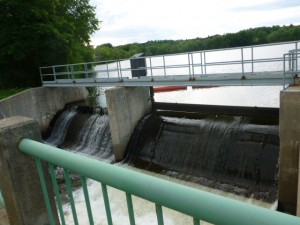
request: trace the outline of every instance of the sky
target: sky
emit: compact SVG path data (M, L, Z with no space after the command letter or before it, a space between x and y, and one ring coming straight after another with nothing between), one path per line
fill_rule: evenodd
M195 0L94 0L90 0L91 5L96 6L96 14L98 19L102 21L100 25L100 30L94 33L91 37L91 44L95 46L107 43L110 43L115 46L120 45L137 42L142 43L153 40L169 40L190 39L198 37L203 38L211 35L237 32L241 30L246 29L264 26L283 25L300 25L300 0Z

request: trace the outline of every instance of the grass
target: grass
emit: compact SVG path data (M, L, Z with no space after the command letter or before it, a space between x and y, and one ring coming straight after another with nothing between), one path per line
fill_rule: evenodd
M29 88L12 88L10 89L0 89L0 100L1 100L8 97L23 91Z

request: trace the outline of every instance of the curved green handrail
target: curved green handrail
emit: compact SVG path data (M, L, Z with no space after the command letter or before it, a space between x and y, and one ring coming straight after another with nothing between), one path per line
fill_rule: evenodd
M300 225L300 218L268 209L248 204L224 197L161 179L109 164L77 154L73 153L51 146L27 139L22 139L19 145L19 149L23 152L35 157L52 163L85 176L101 182L106 185L116 188L125 192L145 199L159 205L167 207L191 216L195 219L203 220L214 224L223 225L281 225L285 224L292 225Z

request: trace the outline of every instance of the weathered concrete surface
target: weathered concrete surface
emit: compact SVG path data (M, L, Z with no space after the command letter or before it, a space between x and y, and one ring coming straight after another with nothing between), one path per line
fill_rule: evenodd
M11 117L9 118L0 120L0 188L4 199L9 220L11 225L43 225L50 224L49 221L44 199L42 192L38 174L35 161L31 156L21 153L18 149L18 143L21 137L27 137L41 142L41 137L38 124L35 120L23 117ZM45 173L46 181L50 195L55 220L55 224L59 224L57 215L57 211L55 207L53 193L50 183L50 178L47 172Z
M63 109L66 104L87 99L88 93L86 89L78 87L66 88L54 88L40 87L38 88L33 88L20 93L0 101L0 119L15 116L23 116L33 118L37 120L39 124L41 131L44 132L48 127L53 117L59 110Z
M123 159L125 155L126 148L129 141L132 133L134 129L138 122L143 116L151 111L152 107L149 88L145 87L119 87L106 90L106 96L108 111L110 128L112 137L113 150L115 155L116 160L119 161Z
M300 135L300 87L292 87L287 90L281 92L280 99L280 122L279 127L280 131L280 163L279 182L279 186L278 195L279 205L282 209L284 211L294 214L296 213L297 196L298 172L298 166Z
M0 225L10 225L9 223L7 214L6 209L2 208L0 208Z

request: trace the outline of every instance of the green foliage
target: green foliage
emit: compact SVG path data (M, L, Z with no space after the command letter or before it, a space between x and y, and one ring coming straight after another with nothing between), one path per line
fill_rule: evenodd
M288 26L261 27L252 29L243 30L236 33L230 33L222 35L216 35L205 38L198 38L187 40L175 40L150 41L140 44L137 43L122 45L114 47L110 44L104 44L96 47L95 52L95 60L98 61L126 58L130 57L135 54L141 52L145 53L147 56L156 55L178 53L223 48L237 47L244 46L255 45L278 42L300 40L300 26L295 26L292 25Z
M89 36L98 29L99 22L95 16L94 7L89 5L89 0L66 0L62 1L34 0L27 1L17 0L0 0L0 65L1 69L0 74L0 87L7 86L15 87L30 86L34 86L40 84L39 67L48 65L72 63L93 60L93 50L89 45Z
M0 100L1 100L8 97L23 91L27 89L25 88L15 88L11 89L0 89Z

